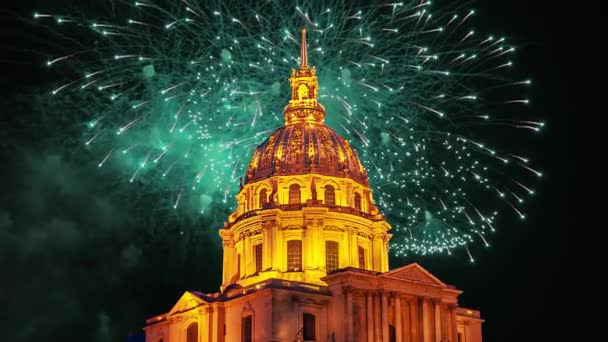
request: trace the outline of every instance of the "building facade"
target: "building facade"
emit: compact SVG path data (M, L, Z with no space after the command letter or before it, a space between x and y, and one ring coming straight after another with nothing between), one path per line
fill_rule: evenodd
M416 263L392 270L388 266L388 246L391 227L374 203L366 171L348 142L324 123L325 109L318 101L318 84L315 68L308 65L306 37L306 30L302 28L301 63L298 70L292 70L290 80L292 96L284 111L285 123L255 150L237 197L237 208L220 231L223 244L223 279L220 292L209 294L192 291L186 291L169 312L147 319L146 342L348 341L447 342L481 342L481 320L479 311L459 308L457 298L461 291L447 285Z

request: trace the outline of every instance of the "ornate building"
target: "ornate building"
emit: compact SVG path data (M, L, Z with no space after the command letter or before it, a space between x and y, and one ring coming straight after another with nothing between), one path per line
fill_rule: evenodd
M150 318L145 329L147 342L326 341L481 342L481 320L478 311L458 308L457 296L462 292L444 283L415 263L389 271L388 250L391 228L374 203L366 171L348 142L324 123L325 109L317 100L319 88L315 68L308 65L306 37L306 29L302 29L301 62L298 70L292 70L290 80L292 96L284 111L285 123L255 150L237 197L238 207L219 232L223 242L223 280L220 292L208 294L192 291L186 291L169 312Z

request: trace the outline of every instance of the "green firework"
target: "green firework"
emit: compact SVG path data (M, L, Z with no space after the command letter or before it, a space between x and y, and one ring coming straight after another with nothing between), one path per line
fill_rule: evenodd
M95 10L96 16L76 15L62 8L62 16L43 11L33 14L40 24L50 27L73 51L65 55L49 57L47 65L77 75L58 84L51 95L68 98L71 105L81 109L86 127L82 143L99 158L99 167L121 168L125 183L138 182L173 193L172 206L177 207L187 198L198 198L202 213L210 206L210 194L221 193L226 202L238 191L239 176L244 175L252 150L283 122L282 109L289 99L288 79L291 69L299 64L297 31L305 24L309 32L309 60L318 70L321 103L327 108L327 122L354 145L369 173L376 200L394 228L392 250L397 255L443 253L462 247L478 241L488 246L488 235L493 232L499 212L513 213L523 219L522 203L534 192L531 183L543 174L531 167L528 159L504 148L485 143L497 130L539 132L545 123L524 119L529 80L512 77L514 48L502 37L481 34L472 29L475 11L452 4L434 11L429 0L362 5L341 1L295 3L278 1L147 1L106 3Z

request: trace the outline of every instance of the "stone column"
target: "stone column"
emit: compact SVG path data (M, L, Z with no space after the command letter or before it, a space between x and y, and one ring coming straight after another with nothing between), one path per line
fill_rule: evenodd
M367 322L366 321L367 328L367 341L370 342L374 342L374 331L373 304L373 299L372 295L369 291L367 294L366 292L366 300Z
M226 286L229 284L234 277L234 271L236 260L235 255L235 251L234 240L232 240L232 234L225 239L223 239L223 285Z
M273 245L272 256L272 261L273 269L283 271L286 267L286 247L283 240L283 232L279 230L278 224L272 228Z
M435 301L434 304L434 313L435 341L437 342L441 342L442 335L442 331L441 312L441 305L439 301Z
M412 337L411 336L411 325L410 304L409 300L405 299L402 303L402 313L403 313L402 317L403 325L403 342L411 342Z
M449 308L447 304L442 304L441 307L441 324L442 328L441 335L442 342L446 342L450 340L451 340L451 335L452 335L451 331L452 329L451 325L449 321Z
M347 341L352 341L354 336L353 331L353 305L352 290L348 289L345 288L344 290L346 294L346 311L345 315L347 327Z
M430 342L432 341L430 321L431 314L429 306L429 300L425 298L425 299L422 300L422 314L423 336L423 341L426 342Z
M403 340L402 323L402 318L401 303L400 299L399 294L395 294L394 296L395 304L395 328L396 342L402 342Z
M351 228L349 227L344 227L344 231L342 237L342 242L340 242L340 255L339 262L340 264L344 263L350 266L350 262L351 246L350 248L351 240Z
M410 302L410 330L411 342L419 342L420 340L420 334L419 327L420 325L418 321L419 320L418 315L419 310L418 305L418 300L419 299L415 298Z
M207 331L206 329L207 341L210 342L214 342L212 333L213 321L213 308L211 307L207 307Z
M382 327L382 340L386 342L389 342L389 338L388 315L388 308L387 297L385 293L381 293L380 297L381 299L381 321Z
M382 244L381 242L382 250L381 254L382 258L382 267L381 272L386 272L389 270L388 249L388 243L390 238L388 234L385 234L382 239Z
M319 246L323 245L323 248L325 243L323 237L323 219L317 218L315 221L314 227L313 246ZM323 264L324 266L325 253L321 254L322 255L317 254L316 258L315 258L313 266L315 269L319 269ZM319 252L313 249L313 253L317 253Z
M383 240L382 235L374 234L372 240L372 252L371 257L372 264L370 269L376 271L382 271L383 264L384 260L383 251Z
M452 328L452 332L451 337L453 342L458 342L457 322L456 313L456 305L450 305L450 310L449 308L450 314L450 323Z
M273 232L272 225L264 222L262 225L262 270L266 270L273 267L272 259L273 241Z
M253 273L252 270L252 256L251 239L248 235L244 238L243 245L243 250L242 255L244 263L242 264L243 270L244 268L243 277L247 277L249 275Z
M210 331L212 331L212 341L215 342L219 342L219 308L217 307L213 307L212 328L211 326Z
M354 267L359 267L358 262L358 238L357 231L355 228L351 228L350 231L351 238L350 245L350 259L349 266Z

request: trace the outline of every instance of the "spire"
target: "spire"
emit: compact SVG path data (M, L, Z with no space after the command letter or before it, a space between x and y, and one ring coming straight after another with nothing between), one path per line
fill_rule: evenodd
M307 32L306 27L302 27L301 32L301 61L300 68L301 70L306 69L308 69L308 62L307 47L306 34Z
M307 41L307 32L306 27L302 27L301 31L300 58L301 58L299 70L292 69L290 80L292 95L289 104L285 107L284 114L285 122L288 124L303 122L310 123L323 123L325 116L325 110L323 106L318 103L318 93L319 87L316 72L316 68L308 66Z

